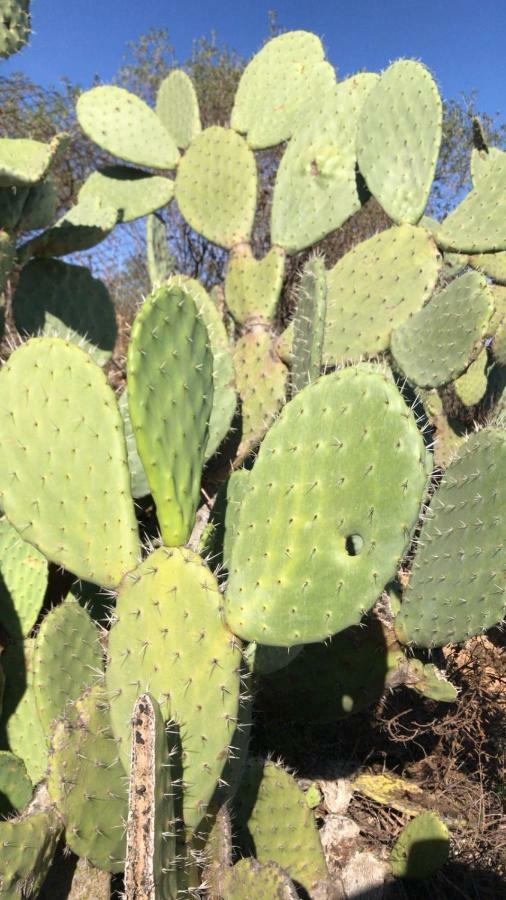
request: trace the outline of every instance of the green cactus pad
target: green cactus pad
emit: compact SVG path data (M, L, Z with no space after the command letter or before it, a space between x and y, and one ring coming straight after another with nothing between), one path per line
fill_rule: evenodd
M447 681L442 672L432 664L425 664L416 658L405 660L408 665L405 683L409 688L414 690L421 695L438 702L456 702L458 696L458 692L454 685Z
M217 450L229 430L237 404L237 396L234 386L235 374L228 336L218 309L205 289L197 280L183 276L175 276L172 284L187 291L193 299L207 330L214 363L213 378L213 400L211 413L209 419L209 435L205 452L205 460L209 459Z
M3 291L8 278L14 266L15 258L15 246L11 238L6 232L0 231L0 292Z
M0 187L15 186L21 187L34 184L42 180L57 157L61 155L68 145L69 141L69 135L62 133L55 136L48 144L28 139L20 139L0 138Z
M41 786L39 794L35 796L27 811L18 818L0 822L0 896L6 900L15 900L19 897L37 897L51 865L62 831L60 819L55 809L42 799L45 787Z
M159 702L165 719L173 718L179 726L183 750L184 819L188 829L196 829L204 815L225 763L237 720L239 701L239 668L241 656L237 641L222 623L222 601L215 579L200 558L189 550L159 548L135 572L126 578L120 588L116 608L117 621L112 626L109 637L109 662L106 679L111 705L112 730L120 741L119 749L122 761L128 771L130 759L130 721L134 700L148 689Z
M65 823L66 843L78 855L86 858L96 867L113 872L121 871L124 866L125 849L124 826L128 809L125 771L118 757L118 750L110 725L109 706L103 690L103 684L99 683L84 692L76 701L68 717L59 719L53 727L48 778L48 791Z
M467 371L456 380L454 386L455 392L458 398L465 406L470 407L479 403L485 395L487 388L487 373L488 361L486 347L479 354L477 358L472 362Z
M393 221L416 224L423 214L429 195L435 171L442 133L442 104L437 87L428 70L418 62L411 60L400 60L390 65L366 99L358 127L357 146L358 164L370 190Z
M506 249L506 233L504 227L506 212L506 154L493 165L489 167L477 184L453 211L444 219L436 233L436 240L441 247L463 253L478 254Z
M55 225L28 241L19 248L18 257L22 263L31 256L60 256L92 248L105 239L113 229L117 221L117 210L112 207L103 204L95 197L88 197L82 199L63 216Z
M369 708L380 698L385 688L388 666L385 636L379 622L372 618L367 621L367 627L356 626L346 629L326 642L305 645L299 655L285 668L272 674L264 673L259 682L259 703L270 719L300 723L325 724Z
M255 157L242 137L230 129L213 126L203 131L194 139L179 166L175 186L175 195L180 211L190 226L208 240L228 249L249 239L255 214L257 186Z
M132 326L127 361L129 411L137 446L156 506L158 519L164 543L168 546L178 546L186 542L190 535L200 494L201 475L208 435L208 424L213 402L213 359L207 330L190 292L185 284L171 280L145 300Z
M262 442L241 508L231 560L226 612L229 627L244 640L283 646L319 641L359 621L393 575L409 541L418 516L426 484L425 449L413 417L389 376L380 372L349 368L322 378L302 390L285 408ZM262 558L260 570L250 560Z
M174 193L174 182L167 178L151 175L141 170L118 165L105 167L94 172L87 178L80 190L78 197L80 202L88 197L96 198L104 204L115 209L120 222L128 222L144 216L169 203Z
M254 259L249 244L243 244L230 254L225 281L225 297L227 306L238 323L245 324L249 318L260 318L270 323L274 318L283 282L285 255L280 247L272 247L262 259Z
M392 331L420 309L431 294L435 286L440 268L440 257L432 239L426 230L406 224L391 228L361 243L345 255L327 274L327 308L323 354L324 363L334 365L344 360L354 360L365 354L373 355L388 348Z
M285 401L288 370L276 353L272 334L263 329L245 333L236 343L233 356L237 387L242 405L242 438L238 453L240 457L245 456L263 437Z
M28 634L35 624L43 603L48 581L47 561L44 556L31 545L23 540L20 535L5 518L0 518L0 622L13 640L20 639Z
M125 895L135 897L140 885L149 889L152 897L175 898L178 893L176 862L176 837L178 825L175 815L175 788L171 778L171 769L176 767L177 759L171 758L164 720L158 702L147 692L136 700L132 713L131 758L128 803L127 842L125 869Z
M49 177L45 180L32 186L29 188L18 225L20 231L28 231L46 228L55 218L58 206L58 195L54 184Z
M0 7L0 58L6 58L18 52L28 41L30 34L31 26L29 9L30 5L30 0L1 0Z
M275 862L281 867L311 895L317 883L326 880L328 876L325 860L313 814L305 802L305 796L293 777L286 770L270 761L252 758L247 765L239 791L234 800L240 842L243 850L253 850L259 863Z
M27 640L22 644L11 644L2 652L1 661L5 674L7 690L5 694L1 721L2 743L23 760L32 783L36 784L45 776L48 759L47 745L37 710L32 678L33 640Z
M77 699L85 689L95 683L103 668L102 651L99 641L99 632L87 612L73 599L69 599L53 609L44 619L36 637L33 652L33 671L32 678L37 708L44 731L48 733L51 722L57 717L63 714L68 703Z
M299 123L301 110L309 101L317 102L322 92L336 83L334 69L324 59L324 50L317 35L302 31L293 31L278 36L268 42L250 61L243 72L236 94L231 120L232 127L238 131L247 134L249 145L255 149L263 149L278 144L291 137Z
M449 853L449 834L448 830L442 821L435 813L427 812L415 817L403 828L392 849L389 859L390 866L394 875L399 878L414 879L427 879L434 875L446 863Z
M327 299L327 282L323 258L315 256L305 264L297 294L297 302L294 318L293 356L291 370L291 381L292 395L319 377L321 370Z
M433 499L420 534L419 544L408 587L395 623L397 635L402 642L424 647L437 646L466 640L501 622L506 610L506 591L504 585L504 548L506 533L504 486L506 482L506 432L489 427L469 436L455 459L451 462Z
M391 350L395 360L409 380L421 387L435 387L444 385L462 374L477 353L487 332L488 325L493 309L493 299L485 278L477 272L469 272L452 281L445 289L434 295L426 306L395 330L392 335Z
M79 97L76 107L77 117L83 130L88 137L112 155L137 165L157 169L172 169L178 164L179 155L175 142L154 111L138 97L124 89L116 86L98 86L86 92Z
M131 491L133 499L138 499L146 496L150 494L150 489L142 463L138 454L133 429L131 423L128 405L128 398L127 389L125 388L119 400L119 408L123 419L131 484Z
M302 650L302 646L285 647L267 646L254 642L249 644L244 652L244 656L249 670L253 675L262 675L276 672L288 666L297 656Z
M494 310L490 325L490 333L494 335L491 347L494 359L502 366L506 366L506 286L500 285L490 285L494 303Z
M466 258L471 266L490 278L495 282L501 285L506 285L506 251L494 253L477 254L471 255Z
M151 213L147 218L146 223L146 251L148 272L152 288L154 290L161 286L171 275L174 271L176 260L169 252L167 244L167 234L165 222L159 216Z
M0 229L5 229L9 231L13 231L17 228L29 191L29 187L16 187L12 186L0 188Z
M163 125L173 138L177 146L182 149L186 149L201 131L201 126L198 99L193 83L187 74L182 70L174 70L161 82L156 99L156 112Z
M100 364L110 359L117 337L117 326L114 305L103 282L92 277L89 268L65 263L58 260L41 258L31 260L22 269L12 303L15 326L22 335L43 334L49 336L63 337L68 334Z
M16 350L0 372L0 424L2 435L0 450L0 502L10 522L51 561L63 566L79 577L107 587L115 587L125 573L136 566L139 553L137 528L130 491L123 425L114 395L101 370L77 347L55 338L34 338ZM34 502L34 485L38 485Z
M506 153L498 148L492 147L485 149L478 149L474 146L471 153L470 169L473 186L477 187L484 175L491 170L496 163L500 166L504 161L506 157Z
M293 883L283 869L275 863L270 861L261 866L254 858L242 858L234 866L222 874L222 896L226 896L228 900L249 900L254 897L258 900L297 900L298 894Z
M21 812L31 799L33 787L23 762L20 758L7 751L0 751L0 818L6 817L14 811Z
M288 253L294 253L316 242L341 225L354 213L360 209L361 203L357 189L356 170L356 132L362 105L378 77L370 73L361 73L337 85L331 86L309 105L302 124L285 151L278 170L274 189L271 224L272 242L285 248ZM294 194L298 200L294 204Z

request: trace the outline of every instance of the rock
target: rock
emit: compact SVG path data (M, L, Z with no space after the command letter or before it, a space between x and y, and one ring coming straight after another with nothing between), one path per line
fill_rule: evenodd
M367 897L367 900L382 900L384 893L384 884L389 872L388 866L383 862L379 860L370 852L359 852L354 855L341 872L341 877L345 892L347 898Z
M318 784L323 794L324 799L328 812L334 815L346 813L352 796L353 790L351 783L346 778L339 778L335 780L319 780Z
M329 815L326 819L324 824L319 833L329 871L333 876L340 874L343 867L357 850L357 841L360 831L358 825L350 818L340 815L335 816Z

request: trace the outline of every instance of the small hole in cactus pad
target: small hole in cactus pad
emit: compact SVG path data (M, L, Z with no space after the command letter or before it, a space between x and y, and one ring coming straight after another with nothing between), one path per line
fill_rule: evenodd
M362 537L358 534L351 534L347 536L345 544L346 552L351 556L356 556L360 554L363 548L364 541Z

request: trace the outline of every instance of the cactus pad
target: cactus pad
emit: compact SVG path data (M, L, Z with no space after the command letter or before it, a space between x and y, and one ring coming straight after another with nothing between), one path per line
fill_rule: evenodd
M356 359L365 354L375 354L388 348L392 331L421 308L434 289L440 268L440 258L433 240L425 230L407 224L391 228L363 242L347 253L327 274L327 308L323 354L324 362L332 365L344 360Z
M128 405L128 396L126 387L119 400L119 408L123 419L131 484L131 491L133 499L138 499L146 496L150 494L150 489L141 460L138 454L134 435L131 423Z
M452 281L447 287L434 296L426 306L395 330L392 336L391 349L396 362L410 381L421 387L437 387L445 384L462 374L481 346L493 309L493 299L484 277L477 272L469 272Z
M21 187L34 184L42 180L55 160L68 146L69 138L67 134L62 133L55 136L49 144L29 139L20 139L0 138L0 187L13 186Z
M302 107L310 101L317 102L322 91L335 84L335 72L324 59L324 52L320 41L315 35L302 31L293 31L278 36L268 42L247 65L243 73L237 90L231 119L232 127L242 133L247 133L249 145L256 150L273 146L291 137L298 124Z
M33 640L27 640L20 644L11 644L2 652L1 661L5 674L7 689L5 695L1 723L4 743L19 757L23 760L32 783L36 784L44 777L47 769L48 754L46 742L36 705L32 674L33 666Z
M82 199L51 227L22 245L19 251L19 258L23 262L30 256L60 256L92 248L106 238L115 226L118 215L116 209L104 204L95 197L88 196Z
M148 689L160 703L164 719L173 718L179 726L183 751L184 817L187 828L196 829L205 814L208 803L221 775L235 727L239 702L239 667L241 656L236 640L223 624L221 612L222 599L213 576L199 557L188 550L161 548L153 553L120 587L116 609L117 620L111 629L109 640L109 662L106 679L111 705L111 719L115 736L120 739L120 755L127 770L130 762L130 719L134 700Z
M56 607L45 617L35 639L33 654L33 671L32 678L37 708L41 723L46 734L52 721L64 713L67 703L76 700L86 688L92 685L102 673L103 663L98 630L88 614L75 600L71 599Z
M137 530L130 490L123 426L114 395L102 372L81 349L56 338L33 338L14 352L0 372L0 420L2 435L0 451L0 492L1 504L8 518L24 538L34 544L49 559L85 579L109 588L117 585L124 573L135 567L139 552ZM36 502L33 493L35 483L38 487Z
M444 219L436 233L436 240L441 247L463 253L477 254L506 249L506 233L504 229L504 221L506 213L506 154L494 165L489 167L480 179L478 183L453 211Z
M287 874L275 863L269 861L262 865L252 858L242 858L222 875L222 895L227 897L227 900L249 900L253 896L258 900L297 900L299 895Z
M481 350L478 356L471 364L465 373L456 380L454 386L455 392L461 403L468 407L474 406L481 401L485 394L487 389L487 371L488 361L486 348Z
M288 646L321 640L359 621L393 575L408 544L418 515L426 484L425 449L413 417L390 378L381 372L349 368L322 378L302 390L285 408L263 441L242 504L233 548L227 594L227 622L234 632L246 640L257 640L260 644ZM261 568L250 564L254 558L263 560Z
M0 518L0 622L13 640L20 639L28 634L35 624L43 603L48 581L47 561L44 556L31 545L23 540L20 535L5 518Z
M21 812L31 799L33 787L23 762L20 758L7 751L0 751L0 818L10 815L14 811Z
M323 344L326 314L327 282L323 258L315 256L305 264L297 294L297 302L294 319L293 357L291 371L291 383L292 393L296 393L305 386L318 378L321 371Z
M147 298L133 323L128 351L127 366L129 411L138 451L155 501L162 536L166 546L177 546L186 542L190 535L200 494L201 475L208 435L208 425L213 399L213 359L207 329L186 284L170 281Z
M0 291L3 291L7 280L14 266L15 256L15 246L11 238L6 232L0 231Z
M118 758L118 750L110 727L109 706L100 683L82 693L70 711L68 718L63 717L56 722L53 728L48 779L48 791L65 823L66 843L78 855L86 858L96 867L113 872L123 870L125 853L124 824L127 814L127 797L125 771Z
M161 217L155 214L150 214L146 220L146 251L148 272L152 288L154 290L161 286L170 276L174 270L176 260L169 252L167 244L167 232L165 223Z
M174 70L161 82L156 99L156 112L163 125L172 137L179 148L186 149L201 130L199 106L195 88L189 76L182 70Z
M285 254L279 247L272 247L262 259L257 260L253 256L249 245L243 244L230 254L225 282L225 295L227 306L238 323L245 324L249 318L260 318L270 323L274 318L283 282Z
M351 215L359 210L361 203L357 189L356 172L356 130L361 109L367 95L378 77L370 73L361 73L337 85L332 85L309 105L301 125L285 151L278 170L274 189L271 224L272 241L293 253L313 244L344 223ZM292 201L295 193L298 202Z
M28 41L30 33L30 11L29 13L30 0L2 0L0 7L0 58L6 58L13 54L18 52Z
M257 186L255 157L242 137L231 130L212 125L197 136L182 159L178 169L175 187L175 195L180 211L190 226L208 240L228 249L249 239L251 233L255 211Z
M502 285L506 285L506 251L494 253L474 254L467 257L468 263L474 268L478 270L490 278L495 282Z
M412 60L399 60L391 65L383 74L366 99L358 128L357 145L358 164L370 190L390 218L399 223L406 222L416 224L423 214L429 195L435 171L442 131L442 104L437 87L428 70L421 64Z
M88 350L96 362L103 363L111 356L117 337L117 326L114 306L108 291L103 282L92 277L89 268L68 264L58 260L41 258L32 260L22 269L12 303L15 325L20 333L26 335L44 334L48 336L64 336L69 332L82 347Z
M389 861L392 872L396 877L410 879L424 879L429 878L437 872L446 862L449 854L449 833L443 822L435 813L425 812L412 819L403 829L396 841L390 854Z
M438 702L455 702L457 699L457 690L454 685L447 681L442 672L432 664L424 664L419 660L414 658L407 660L408 668L405 683L409 688L414 690L421 695Z
M138 97L117 86L98 86L86 92L79 97L76 108L79 123L87 136L101 147L114 156L137 165L158 169L171 169L178 164L179 155L175 142L153 110Z
M61 824L56 810L43 801L36 795L27 811L18 818L0 822L0 895L9 900L24 896L37 896L50 867L61 835ZM44 787L41 785L40 796L44 795Z
M424 647L437 646L466 640L501 622L506 610L506 591L504 585L504 546L506 539L506 526L504 488L506 481L506 432L489 427L469 436L457 456L449 466L439 488L434 496L420 535L420 545L416 555L408 587L395 623L397 635L402 642Z
M290 774L280 766L268 761L251 758L245 770L239 791L234 802L240 834L240 841L243 850L254 848L256 857L259 863L275 862L286 871L291 878L303 886L310 897L317 882L326 880L328 876L325 860L313 814L306 804L304 794Z
M262 439L285 400L288 370L275 351L273 336L266 330L260 329L244 334L237 342L234 349L234 363L237 388L242 402L242 438L238 456L248 455L250 449Z
M84 183L79 192L79 201L87 197L94 197L100 200L104 205L114 208L117 212L119 222L128 222L144 216L169 203L174 193L174 182L167 178L151 175L143 171L123 166L108 166L92 173Z

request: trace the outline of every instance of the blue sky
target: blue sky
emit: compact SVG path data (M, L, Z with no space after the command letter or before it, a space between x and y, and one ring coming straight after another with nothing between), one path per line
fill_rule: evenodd
M400 56L422 59L436 76L443 96L451 97L477 88L477 109L506 118L506 0L424 0L320 0L316 2L279 0L146 0L32 0L34 34L30 46L8 61L0 64L0 72L22 71L43 85L55 84L65 74L86 88L96 72L105 81L111 78L122 61L128 41L134 40L152 26L167 27L179 58L184 59L191 51L192 39L216 31L218 38L249 58L259 47L267 33L267 10L277 8L279 25L285 29L301 28L313 31L322 38L329 58L343 76L362 68L378 71Z

